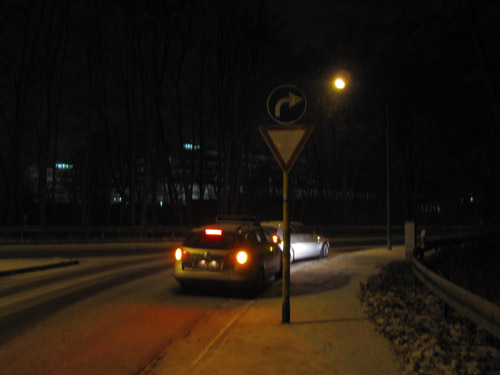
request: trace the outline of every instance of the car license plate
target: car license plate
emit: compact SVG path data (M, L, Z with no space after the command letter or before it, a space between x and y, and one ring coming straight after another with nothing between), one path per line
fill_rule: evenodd
M200 269L217 271L221 269L221 263L214 260L202 260L198 261L198 268Z

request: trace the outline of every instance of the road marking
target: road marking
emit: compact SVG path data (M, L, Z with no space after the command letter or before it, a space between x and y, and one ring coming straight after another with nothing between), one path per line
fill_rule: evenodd
M174 365L176 374L187 374L191 373L194 367L201 364L200 363L203 359L207 358L217 353L213 353L225 340L237 321L256 301L252 300L243 305L242 309L231 318L228 322L210 342L203 349L195 360L188 365L179 367L177 362L168 364L169 366ZM135 375L148 375L161 373L156 367L160 364L167 358L170 351L173 350L177 341L181 341L191 335L199 324L206 321L211 316L204 313L199 320L195 322L191 328L180 338L181 340L174 339L170 341L162 352L158 355L144 368Z
M191 368L195 367L201 360L209 356L209 352L213 349L218 348L223 342L230 330L235 324L240 317L255 303L255 299L247 303L221 330L211 341L199 355L190 365Z

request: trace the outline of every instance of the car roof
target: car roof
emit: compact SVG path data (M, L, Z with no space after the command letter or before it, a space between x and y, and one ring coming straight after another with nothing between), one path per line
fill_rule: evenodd
M253 223L242 221L225 221L223 222L218 222L211 224L201 226L193 229L193 231L203 231L206 229L220 229L224 232L245 232L250 230L254 230L262 227Z

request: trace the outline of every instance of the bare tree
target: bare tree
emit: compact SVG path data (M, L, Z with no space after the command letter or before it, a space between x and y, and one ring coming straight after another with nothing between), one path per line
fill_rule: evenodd
M68 10L66 2L45 1L34 6L10 4L5 22L10 33L11 37L4 40L2 47L2 72L6 85L2 85L5 90L2 97L4 110L1 115L6 144L5 152L2 156L5 173L6 188L9 205L8 222L21 222L24 211L25 199L24 175L29 163L36 163L38 175L38 189L39 222L43 225L47 223L46 209L47 200L54 201L56 176L55 164L58 151L58 137L64 85L64 67L68 34ZM47 184L47 173L49 168L53 171L51 188Z
M41 226L47 224L47 201L54 203L57 177L56 161L58 152L58 142L60 119L64 86L64 72L66 57L66 50L68 39L68 7L65 1L40 4L38 20L42 25L42 33L41 40L37 48L38 52L37 69L37 78L34 85L35 89L34 107L36 127L36 148L39 176L38 184L39 210L39 218ZM52 184L49 192L47 185L47 171L52 168Z

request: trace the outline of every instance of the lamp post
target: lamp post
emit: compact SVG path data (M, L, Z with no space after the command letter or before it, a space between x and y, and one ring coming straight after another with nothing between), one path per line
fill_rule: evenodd
M390 145L389 136L389 113L387 101L385 105L386 129L386 202L387 236L387 250L392 250L391 231L391 225L390 204L390 150L389 143Z
M390 139L389 116L389 110L387 100L385 100L386 143L386 227L387 232L386 234L387 250L392 250L391 218L391 214L390 183ZM345 80L340 77L336 77L332 82L333 89L342 90L345 88L346 84Z

